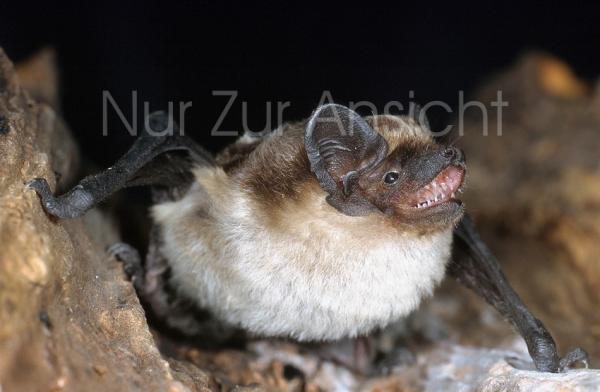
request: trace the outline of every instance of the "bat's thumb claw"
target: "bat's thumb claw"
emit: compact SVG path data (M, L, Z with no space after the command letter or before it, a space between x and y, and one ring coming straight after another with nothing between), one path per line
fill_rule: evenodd
M584 365L587 369L589 366L589 357L586 351L581 348L575 348L569 352L561 359L559 364L561 372L565 371L573 367L574 364L580 363Z
M25 185L26 189L33 190L37 192L38 194L42 195L47 192L50 192L48 183L47 182L44 178L35 178L25 183Z
M57 197L54 196L47 181L43 178L35 178L25 184L27 189L34 189L39 196L44 210L49 214L55 217L63 219L70 218L75 218L81 216L94 205L94 197L82 185L78 185L65 194Z

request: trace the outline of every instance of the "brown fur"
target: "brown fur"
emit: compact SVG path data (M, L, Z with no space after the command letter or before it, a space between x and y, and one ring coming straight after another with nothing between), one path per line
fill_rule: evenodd
M295 126L289 126L279 133L266 137L259 143L253 143L243 150L247 154L245 158L237 157L238 161L243 161L243 165L239 165L227 173L238 181L242 187L255 197L255 199L265 206L277 206L284 200L297 200L300 196L300 191L305 181L315 181L312 175L303 142L304 127L302 123Z
M216 163L223 168L226 173L232 172L241 165L242 165L252 151L260 144L259 140L249 143L233 143L224 148L216 157Z
M307 204L315 201L313 196L320 198L325 208L333 208L324 201L327 195L321 188L311 171L304 144L305 121L292 124L288 124L261 139L237 142L223 150L217 157L217 161L223 168L226 174L239 183L242 189L246 190L266 220L276 226L282 225L286 226L300 220L295 218L296 214L305 209ZM394 157L372 175L383 176L397 161L398 167L411 157L426 153L429 149L439 149L428 133L424 132L410 119L391 116L376 116L366 118L367 122L386 139L389 147L388 157ZM380 226L413 233L426 234L440 229L435 221L429 222L421 216L412 219L413 212L409 207L406 211L386 210L388 205L398 204L399 198L414 191L423 184L417 183L406 183L401 194L391 194L384 192L383 183L377 182L379 188L366 191L380 196L376 203L383 213L375 217L374 227Z

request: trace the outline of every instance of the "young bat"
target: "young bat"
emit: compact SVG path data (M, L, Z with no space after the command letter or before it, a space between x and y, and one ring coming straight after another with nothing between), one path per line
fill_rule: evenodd
M538 370L556 372L588 358L583 350L577 348L560 360L552 336L528 310L510 286L495 259L479 237L456 195L460 191L465 173L465 161L461 150L435 143L430 131L408 117L383 115L364 118L344 106L331 104L319 107L307 121L285 125L262 139L244 136L214 158L185 136L141 136L114 166L97 175L87 177L68 193L54 198L45 179L35 179L28 184L40 195L45 211L59 218L76 218L120 188L138 185L152 185L155 204L152 208L153 227L150 247L143 267L135 250L120 244L113 250L123 259L141 297L161 319L189 334L207 330L207 322L189 311L191 304L209 313L213 319L258 335L291 337L301 341L322 341L362 335L404 316L416 308L424 296L429 296L447 271L484 298L515 326L524 339ZM150 115L150 129L157 131L165 129L169 120L163 112Z

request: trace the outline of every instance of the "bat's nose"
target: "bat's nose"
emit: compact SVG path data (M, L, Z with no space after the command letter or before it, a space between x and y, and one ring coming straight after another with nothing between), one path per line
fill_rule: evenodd
M450 146L448 147L447 147L441 151L442 156L449 162L451 163L455 163L464 162L464 155L462 151L458 148Z

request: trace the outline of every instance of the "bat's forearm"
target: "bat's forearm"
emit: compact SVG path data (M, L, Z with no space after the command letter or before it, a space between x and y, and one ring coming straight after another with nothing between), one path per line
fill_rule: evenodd
M564 359L571 358L567 361L561 361L553 338L541 321L534 317L508 282L498 262L489 249L479 236L470 218L466 215L455 232L457 241L455 249L455 256L449 267L449 273L462 283L476 292L513 324L525 341L536 368L541 371L556 372L576 361L587 361L587 356L583 350L579 349L575 350L579 355L568 354Z
M212 157L192 141L183 136L175 135L158 136L149 134L144 134L139 137L128 151L112 166L106 170L94 175L85 178L76 186L64 195L54 196L46 180L42 178L37 178L31 181L27 185L39 194L44 208L48 213L59 218L75 218L81 216L87 211L117 191L127 186L144 185L156 185L160 182L168 181L173 186L173 174L166 169L158 167L151 167L147 170L143 170L161 154L171 151L183 150L188 152L191 157L190 162L208 164L212 163ZM151 114L148 120L150 128L155 132L161 132L168 124L168 118L165 112L156 112ZM192 163L184 163L188 166ZM170 164L175 166L174 161Z

